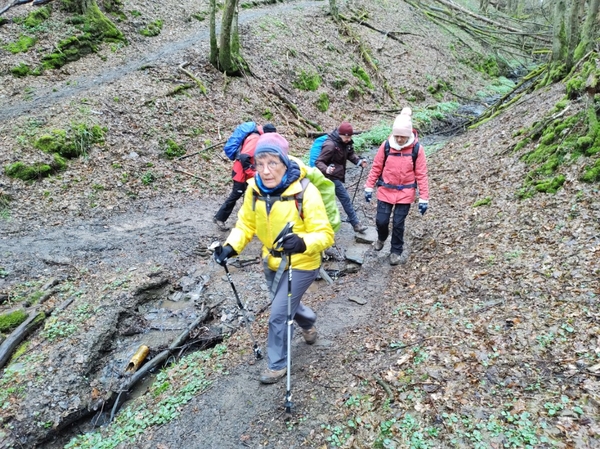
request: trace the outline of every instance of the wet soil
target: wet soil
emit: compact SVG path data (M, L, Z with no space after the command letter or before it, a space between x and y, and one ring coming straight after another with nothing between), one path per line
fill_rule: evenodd
M294 417L284 419L285 382L265 387L256 380L265 363L255 361L224 271L212 262L206 247L227 235L215 229L211 219L230 187L230 164L217 149L178 161L164 158L164 139L177 139L189 154L222 140L236 124L246 119L262 120L267 112L300 157L309 147L306 124L271 93L273 89L293 100L303 114L330 130L346 118L360 130L391 121L397 112L379 82L358 101L333 87L333 81L344 77L353 88L361 83L349 74L360 61L353 44L326 18L324 2L293 2L240 11L244 49L254 75L238 80L224 77L207 64L206 24L189 18L208 2L133 2L126 7L130 20L121 24L131 44L113 51L108 45L89 57L41 77L15 79L7 71L21 59L33 64L41 52L12 56L1 49L0 121L1 139L0 163L46 160L30 143L45 130L81 120L108 126L106 141L57 175L28 184L0 175L1 194L10 201L0 220L0 290L4 310L13 310L47 292L46 306L55 310L45 326L32 335L23 355L3 371L1 447L63 447L70 438L111 417L100 405L108 391L118 391L123 367L140 344L150 345L150 360L208 307L211 318L173 358L220 342L228 332L224 370L212 377L210 388L179 407L177 419L149 429L121 447L167 448L330 447L336 426L345 429L344 447L373 447L379 424L411 414L443 434L428 447L453 447L451 425L442 419L442 413L482 418L527 409L536 419L536 431L562 446L592 447L597 443L599 382L591 369L597 361L600 240L598 189L578 182L576 165L560 193L519 201L514 197L528 168L509 150L516 141L514 131L536 122L565 95L562 85L532 92L512 110L478 128L445 140L444 147L428 157L432 200L426 216L420 217L413 206L406 227L411 256L406 266L391 267L388 262L389 247L374 253L374 204L364 204L359 190L355 203L370 230L359 242L346 222L335 240L343 252L362 262L328 260L328 270L352 269L330 285L321 279L312 286L305 301L318 312L319 339L315 346L306 346L299 335L294 338L292 380ZM451 39L405 3L394 5L394 14L375 2L347 2L348 11L367 9L381 30L405 30L401 44L358 25L352 27L376 51L383 75L395 91L416 98L413 108L457 99L449 92L434 98L427 89L432 80L450 80L459 97L477 99L489 80L460 63L447 48ZM267 297L260 263L231 268L234 281L252 314L254 335L261 344L266 339ZM193 90L173 98L167 92L190 80L177 69L184 60L208 85L208 95ZM291 85L300 69L320 69L325 81L319 92L301 92ZM549 417L543 404L556 402L564 392L582 415ZM139 37L138 28L160 16L166 25L156 40ZM41 44L48 49L60 34L61 13L54 8L53 23ZM318 112L314 103L324 91L333 99L328 112ZM254 240L239 258L245 263L259 256L259 244ZM3 24L1 39L14 41L21 29ZM346 423L358 416L368 424L350 431ZM359 170L350 170L347 185L354 190ZM345 403L350 398L366 398L360 408ZM133 393L148 398L147 382ZM505 443L500 437L486 436L493 446ZM462 432L459 447L474 444ZM14 7L8 18L25 13ZM489 197L489 206L472 206ZM585 106L574 100L573 112ZM150 171L155 181L142 182ZM540 344L553 335L555 344Z

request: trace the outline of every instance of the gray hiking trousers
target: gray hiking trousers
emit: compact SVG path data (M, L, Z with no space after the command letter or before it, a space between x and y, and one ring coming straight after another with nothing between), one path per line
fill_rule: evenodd
M288 330L287 319L288 285L288 270L286 270L281 277L275 293L271 308L267 344L268 368L274 370L279 370L287 366L287 334ZM319 270L298 270L292 269L292 275L291 316L302 329L310 329L316 321L316 315L314 311L300 302L303 295L315 279ZM272 284L276 272L268 269L265 274L268 286ZM292 338L293 338L293 326L291 326Z

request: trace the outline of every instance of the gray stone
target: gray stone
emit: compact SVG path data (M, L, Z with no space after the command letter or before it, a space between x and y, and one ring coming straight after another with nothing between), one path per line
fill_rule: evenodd
M364 246L353 245L345 250L346 259L359 264L362 265L364 261L364 256L365 250Z
M357 243L362 243L371 244L375 241L377 240L377 232L375 227L373 227L369 226L365 233L356 233L355 235L355 239Z
M354 296L350 296L349 295L348 300L356 303L360 305L363 305L367 303L367 300L361 297Z

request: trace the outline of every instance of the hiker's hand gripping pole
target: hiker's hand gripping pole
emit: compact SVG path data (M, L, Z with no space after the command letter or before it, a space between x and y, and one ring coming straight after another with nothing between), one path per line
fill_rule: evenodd
M230 285L233 291L238 307L241 309L245 324L245 326L253 343L253 352L257 360L261 360L263 356L262 351L257 342L252 332L250 321L247 315L247 310L241 301L240 297L234 284L230 273L227 264L228 257L224 257L221 261L216 261L223 266ZM216 254L223 254L223 248L225 248L229 245L223 247L219 242L215 242L208 248Z

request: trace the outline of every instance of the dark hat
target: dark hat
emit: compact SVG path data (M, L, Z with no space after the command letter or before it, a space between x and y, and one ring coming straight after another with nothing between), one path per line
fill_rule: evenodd
M273 133L277 132L276 127L272 124L268 123L263 126L263 133Z
M338 132L340 136L344 135L345 136L352 136L353 134L353 129L350 123L343 121L338 128Z

